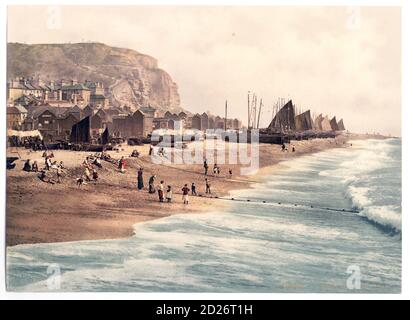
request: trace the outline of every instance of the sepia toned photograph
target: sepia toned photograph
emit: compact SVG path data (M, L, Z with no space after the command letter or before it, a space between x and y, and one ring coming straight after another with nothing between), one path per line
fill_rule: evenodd
M6 130L5 279L7 292L274 293L401 294L402 286L402 12L399 6L300 6L74 5L11 5L7 6L6 78Z

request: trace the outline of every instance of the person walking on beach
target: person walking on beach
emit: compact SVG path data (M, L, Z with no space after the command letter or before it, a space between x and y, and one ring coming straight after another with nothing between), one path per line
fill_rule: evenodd
M295 146L292 146L292 152L295 152Z
M153 153L153 145L150 145L149 154L150 157Z
M204 159L204 165L203 163L204 171L205 171L204 174L205 175L209 174L208 173L208 166L207 159Z
M170 203L172 202L172 187L169 185L168 184L166 195L167 202Z
M282 151L283 153L286 149L286 147L284 143L282 145Z
M229 178L232 179L232 169L229 169L228 173L229 171Z
M218 172L218 167L216 163L215 162L213 169L214 176L216 176Z
M154 182L155 184L156 175L154 175L150 177L149 182L149 193L155 193Z
M186 183L182 189L183 195L183 201L184 205L190 204L189 203L189 193L190 189L188 187Z
M163 202L164 200L164 181L161 181L158 187L158 192L159 202Z
M138 178L137 176L138 184L138 190L142 190L144 188L143 177L143 168L140 168L138 171Z
M206 185L206 194L211 194L211 186L208 179L205 179Z
M194 197L194 195L197 196L196 187L195 183L193 182L192 181L191 189L191 193Z

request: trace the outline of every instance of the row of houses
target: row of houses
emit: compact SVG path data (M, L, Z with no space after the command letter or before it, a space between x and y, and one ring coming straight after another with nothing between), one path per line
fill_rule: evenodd
M71 132L72 126L87 117L90 117L90 131L91 137L98 138L107 127L111 136L124 138L135 137L147 137L156 129L169 129L176 130L188 128L200 130L213 129L223 129L225 124L225 119L218 117L208 116L207 114L191 116L184 112L177 113L166 112L165 114L159 115L156 109L150 106L142 107L133 113L129 108L120 108L112 107L107 109L101 108L96 108L90 105L83 108L77 105L69 107L58 107L48 104L43 105L31 105L27 107L20 105L9 106L7 109L7 125L9 129L20 130L39 130L46 141L65 140L69 139ZM236 120L227 119L226 123L228 129L239 128L241 123Z
M62 106L66 104L72 104L84 107L88 105L92 105L101 108L107 108L109 104L109 100L106 95L104 86L102 82L95 82L86 80L85 82L81 83L74 80L70 80L44 81L40 79L28 78L21 77L9 80L7 84L7 100L9 104L17 105L21 105L25 107L36 105L52 104L56 106Z
M223 129L221 130L228 129L226 130L232 129L237 130L242 128L241 122L237 119L226 119L219 116L215 116L209 115L206 112L202 114L195 114L191 119L190 126L191 128L204 131L210 129Z

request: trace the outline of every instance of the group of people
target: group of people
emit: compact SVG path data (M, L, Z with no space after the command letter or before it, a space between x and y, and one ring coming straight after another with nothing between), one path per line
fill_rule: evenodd
M97 153L93 155L91 155L86 157L82 164L83 168L84 168L83 175L79 178L77 180L77 185L80 186L86 183L87 182L92 182L96 183L98 181L99 177L96 167L101 169L103 167L101 162L102 156L102 154Z
M150 176L148 184L148 191L151 195L157 193L158 195L159 202L163 202L166 200L169 204L173 199L173 190L171 185L167 185L165 190L165 183L162 179L159 184L155 188L155 182L157 178L155 174ZM182 196L184 204L189 204L189 194L191 193L192 196L198 196L196 185L193 181L190 189L186 183L182 189ZM140 167L137 172L137 187L140 192L144 187L144 181L143 177L144 169ZM206 195L211 194L211 186L210 182L207 178L205 179Z
M44 168L40 169L37 161L36 160L31 163L31 159L26 160L23 166L23 171L30 172L39 172L38 176L41 181L54 184L55 183L61 183L63 175L63 169L65 169L63 161L61 161L58 165L57 161L50 160L55 157L54 156L53 152L44 151L42 155L44 159ZM49 172L53 169L57 170L56 171L56 179L50 176Z
M288 148L286 146L284 142L282 145L282 152L288 152ZM292 146L292 152L296 152L295 146Z
M221 169L216 162L215 164L214 162L213 171L213 175L215 176L219 176L221 173ZM209 166L208 163L207 159L205 157L203 164L204 171L204 175L208 175ZM229 178L232 178L233 171L231 170L233 169L228 169L228 172Z
M32 164L30 159L27 159L24 164L23 169L24 171L29 172L38 172L39 170L38 164L37 161L34 161Z

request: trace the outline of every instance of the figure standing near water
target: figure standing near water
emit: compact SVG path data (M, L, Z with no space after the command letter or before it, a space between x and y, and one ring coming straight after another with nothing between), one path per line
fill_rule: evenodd
M138 190L142 190L144 188L143 177L143 168L141 168L139 169L137 175L138 173L137 181L138 179Z
M161 181L158 187L158 192L159 202L164 202L164 181Z
M204 174L207 175L208 173L208 166L207 159L204 159L204 165L203 163L204 171L205 171Z
M191 186L191 193L194 197L194 195L197 196L196 187L195 183L193 182Z
M205 179L206 187L206 194L211 194L211 186L208 179Z
M172 187L169 185L168 184L166 195L167 202L170 203L172 202Z
M149 193L155 193L154 182L155 184L156 175L154 175L150 177L149 182Z
M182 189L183 195L182 199L183 197L183 203L185 204L189 204L189 193L190 189L188 187L186 183Z

